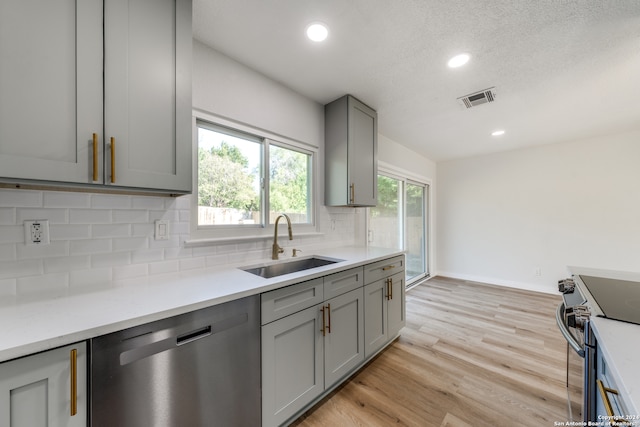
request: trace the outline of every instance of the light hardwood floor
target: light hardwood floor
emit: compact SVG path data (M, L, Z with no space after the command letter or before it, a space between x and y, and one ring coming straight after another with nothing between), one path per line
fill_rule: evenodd
M553 426L555 421L566 421L566 344L555 324L555 309L562 299L558 296L445 278L434 278L406 292L407 324L396 341L337 390L293 423L298 427L335 426L368 426L474 427L529 426L534 427ZM572 370L572 380L576 383L579 369Z

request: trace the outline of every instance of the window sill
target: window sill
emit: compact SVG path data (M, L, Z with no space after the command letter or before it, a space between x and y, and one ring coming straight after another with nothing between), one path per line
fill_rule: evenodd
M195 239L185 240L184 244L185 248L203 247L208 246L213 246L221 244L251 242L255 241L272 240L274 235L252 235L250 236L224 237L218 238L213 238ZM303 232L299 233L294 233L294 239L297 237L317 237L324 236L324 233L318 232ZM281 235L286 238L286 235Z

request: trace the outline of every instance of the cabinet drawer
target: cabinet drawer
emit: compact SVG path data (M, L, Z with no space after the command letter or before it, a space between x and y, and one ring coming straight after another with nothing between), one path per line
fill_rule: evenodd
M263 325L317 304L324 302L323 287L323 277L308 281L285 287L261 294L261 324Z
M324 277L324 299L326 300L345 293L363 286L364 282L364 271L362 267L352 269L329 275Z
M400 272L404 271L405 267L405 260L404 255L376 262L365 266L364 271L365 285Z

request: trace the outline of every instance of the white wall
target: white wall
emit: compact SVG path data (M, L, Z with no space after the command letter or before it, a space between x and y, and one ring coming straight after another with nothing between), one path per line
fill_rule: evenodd
M447 162L438 163L437 249L439 274L449 276L551 292L556 292L556 281L569 276L565 266L572 265L609 269L640 271L640 131Z
M306 98L285 86L270 79L195 40L193 52L194 59L193 80L193 107L244 124L318 147L324 147L324 106Z

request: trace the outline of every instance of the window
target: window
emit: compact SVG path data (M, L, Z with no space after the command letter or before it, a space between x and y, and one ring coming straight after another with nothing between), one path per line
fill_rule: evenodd
M385 173L378 175L378 205L369 209L368 218L368 245L406 250L406 267L405 272L408 286L429 275L427 260L427 215L428 185L415 181Z
M294 224L312 226L314 207L312 193L314 152L293 143L286 143L255 134L215 124L202 120L197 120L197 188L194 196L197 200L197 214L194 218L197 237L225 237L263 234L260 230L274 223L279 214L286 213ZM206 232L204 236L199 231Z

